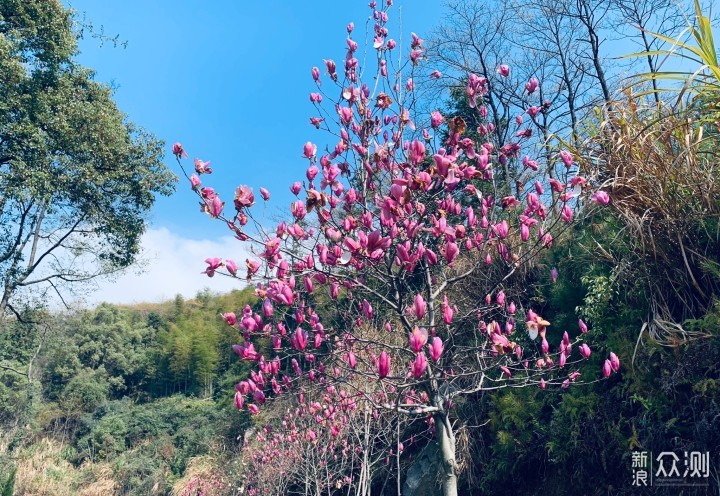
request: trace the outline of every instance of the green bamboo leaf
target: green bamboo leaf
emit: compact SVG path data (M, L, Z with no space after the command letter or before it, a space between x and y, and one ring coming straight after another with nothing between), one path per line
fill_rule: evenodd
M651 72L647 72L645 73L638 74L631 77L641 80L646 81L655 79L656 80L674 80L681 81L685 80L690 77L692 73L686 72L680 72L676 73L668 72L659 72L655 73Z
M678 47L691 52L698 56L701 59L705 60L705 53L699 48L680 41L682 34L677 38L673 38L657 33L650 31L644 30L651 35ZM676 52L678 56L686 57L685 55ZM690 27L690 33L692 34L695 30ZM645 51L641 53L645 56Z
M658 55L678 56L685 58L697 63L703 63L702 60L693 58L676 51L664 50L653 50L655 51L642 52L638 52L621 56L617 58L633 58Z

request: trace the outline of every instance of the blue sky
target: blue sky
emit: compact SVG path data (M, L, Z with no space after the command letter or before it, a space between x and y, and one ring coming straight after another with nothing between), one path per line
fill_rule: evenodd
M347 22L356 23L354 38L362 45L365 35L365 23L371 13L366 1L275 1L255 2L216 0L211 2L168 0L130 0L118 1L76 0L64 1L104 33L127 41L127 48L115 47L88 36L81 40L79 62L97 71L97 80L117 86L115 100L130 119L167 141L167 162L179 174L169 150L174 141L181 141L191 156L211 161L215 173L203 179L230 202L235 187L246 183L257 191L261 185L271 190L268 217L288 205L292 199L288 189L293 180L302 178L307 164L301 157L302 145L309 140L323 140L308 122L313 110L307 96L315 87L310 75L311 66L322 67L323 59L331 58L339 62L344 58ZM178 291L189 297L205 285L223 291L235 284L228 281L209 281L200 275L206 255L244 260L242 246L228 237L229 231L199 212L198 204L184 181L173 196L159 199L151 215L151 229L146 238L146 275L129 275L114 283L104 283L91 301L106 300L120 302L171 297ZM442 15L442 2L429 0L397 0L391 10L391 35L406 46L412 31L426 37ZM397 21L402 20L402 37Z

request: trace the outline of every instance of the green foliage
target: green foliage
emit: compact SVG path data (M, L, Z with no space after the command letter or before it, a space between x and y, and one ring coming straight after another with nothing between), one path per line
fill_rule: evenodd
M69 415L73 415L85 412L91 412L105 402L110 389L110 384L103 369L94 370L90 369L82 369L80 373L72 378L63 390L59 397L59 400L62 410Z
M222 444L223 434L233 428L232 416L210 400L201 400L177 395L144 404L135 404L127 399L109 402L89 416L83 418L74 446L77 451L75 462L81 462L86 459L96 461L113 459L127 452L137 450L143 451L152 450L159 453L165 449L166 463L175 475L182 475L188 460L193 457L205 454Z
M4 322L6 332L0 335L0 359L7 364L12 357L34 355L38 343L43 342L34 367L38 380L29 381L22 374L0 370L0 423L12 430L8 450L14 457L31 456L44 445L36 441L43 436L58 436L64 447L57 457L75 467L43 475L58 484L71 484L79 488L92 482L93 472L82 468L99 464L110 466L120 494L170 494L174 482L182 478L193 458L231 452L237 438L246 427L247 415L238 414L232 404L232 391L236 382L247 374L247 365L236 358L230 347L238 339L237 330L229 329L220 316L221 311L233 308L240 313L245 305L257 303L253 288L218 296L205 291L199 299L186 301L180 297L168 303L130 307L102 304L95 309L53 316L52 332L44 336L40 324ZM7 474L12 464L0 462L0 474ZM15 429L20 421L27 429Z
M485 398L486 417L491 421L482 431L473 458L482 494L601 494L610 486L615 494L635 494L631 485L631 451L716 451L720 445L720 305L716 305L700 318L682 322L685 329L706 333L709 337L671 348L654 343L645 333L637 340L650 309L642 281L632 278L635 268L624 265L633 244L623 237L622 225L604 213L586 219L569 237L559 239L530 282L536 289L531 305L552 323L549 341L557 341L564 330L576 335L578 316L589 322L594 344L592 357L580 369L583 380L592 381L599 377L600 366L610 349L616 350L623 364L620 374L601 382L543 391L538 388L496 392ZM554 265L561 277L553 284L547 274ZM656 494L675 494L672 488L657 490ZM466 494L474 494L479 488L468 486Z
M689 91L701 96L712 95L715 99L720 87L720 66L715 45L711 18L703 13L699 0L694 0L695 14L693 22L689 20L687 29L682 33L689 32L691 42L685 42L682 38L674 39L659 33L648 33L670 45L670 49L636 53L625 57L644 57L649 56L678 57L689 61L700 67L695 72L676 72L664 71L653 73L640 74L636 76L639 82L654 80L665 81L663 80L678 81L683 83L682 92Z
M167 195L172 191L175 177L162 162L164 143L128 120L115 104L109 87L95 81L93 72L76 63L77 46L70 12L57 0L11 0L0 3L0 98L0 302L0 313L4 313L18 287L57 288L53 283L80 281L132 264L139 251L139 239L145 228L144 217L159 194ZM46 240L36 253L23 249L38 240ZM41 272L44 276L32 278L31 274Z
M0 477L0 496L13 496L14 492L15 483L15 479L17 471L17 467L12 467L9 472L8 477Z

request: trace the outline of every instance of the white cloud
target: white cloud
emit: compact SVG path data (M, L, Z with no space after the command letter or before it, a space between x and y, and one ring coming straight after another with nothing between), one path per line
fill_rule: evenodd
M201 290L207 287L214 292L225 292L245 286L240 280L218 275L210 278L202 272L207 265L203 261L209 257L217 257L234 260L242 268L249 253L240 241L229 236L213 240L196 240L182 237L171 232L166 228L148 229L142 239L143 251L141 257L143 264L139 269L133 268L114 280L97 281L99 289L87 296L86 301L90 306L103 301L112 303L123 304L145 302L157 302L173 298L178 293L187 298L192 298Z

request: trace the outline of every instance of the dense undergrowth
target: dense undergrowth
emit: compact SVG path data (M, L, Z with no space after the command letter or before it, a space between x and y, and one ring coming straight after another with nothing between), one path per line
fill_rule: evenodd
M217 297L203 292L195 299L186 301L181 298L159 305L118 306L103 304L95 309L58 315L27 314L28 324L11 323L0 347L5 363L19 363L32 357L41 343L30 380L6 369L0 376L0 414L4 432L0 462L0 474L5 481L14 473L15 494L169 494L175 486L180 495L185 486L195 484L192 474L197 470L210 482L221 467L237 446L236 439L246 423L245 416L231 409L231 392L236 378L246 373L243 364L234 359L230 346L235 339L219 317L220 310L254 301L252 291L245 290Z
M4 370L0 391L4 435L2 465L3 480L14 474L15 494L181 494L196 494L198 486L210 494L237 494L243 475L237 463L242 436L251 420L231 406L233 384L248 373L229 351L235 338L220 317L220 310L239 309L255 300L250 289L221 296L202 294L189 302L178 298L165 304L122 307L104 304L93 310L53 316L51 329L38 355L32 381ZM652 313L643 280L635 275L642 267L622 267L633 241L623 238L617 221L610 213L591 215L554 249L530 277L528 300L550 317L555 333L576 326L578 315L589 321L599 344L592 358L604 356L603 348L619 350L626 365L613 379L563 390L522 389L478 396L456 406L458 418L474 419L467 429L466 459L472 460L460 476L463 494L604 494L609 486L615 494L636 494L631 484L631 455L633 451L717 451L720 444L720 305L682 323L702 337L670 348L652 341L643 325ZM19 360L33 353L43 326L15 324L2 347L5 359ZM557 267L560 277L552 283L549 268ZM597 243L602 242L604 256L598 256Z

